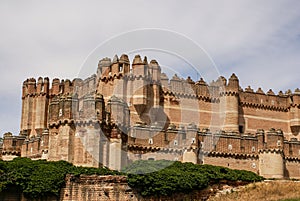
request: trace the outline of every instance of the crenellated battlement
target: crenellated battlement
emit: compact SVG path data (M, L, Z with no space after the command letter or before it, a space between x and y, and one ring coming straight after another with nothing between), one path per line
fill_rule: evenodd
M178 94L182 96L203 97L205 97L211 99L217 98L217 100L220 96L227 95L238 95L239 89L239 83L238 79L234 73L229 80L228 85L226 78L222 76L221 76L215 81L210 82L212 83L207 84L202 77L200 80L195 82L189 77L185 79L179 77L175 74L172 78L171 81L163 72L161 75L161 79L164 87L164 91L168 91L170 93Z
M94 92L96 88L96 76L95 74L83 80L78 78L76 78L71 81L68 79L64 80L64 79L61 80L57 78L54 78L50 84L50 82L48 77L43 78L41 77L38 78L37 82L35 78L30 78L26 79L23 83L22 97L28 96L33 96L41 94L46 95L56 96L57 95L65 95L78 93L83 94Z
M250 87L242 89L239 83L239 79L234 73L228 78L221 76L211 81L206 81L202 78L195 81L191 77L183 78L175 74L169 78L162 70L158 62L136 54L131 63L126 53L120 56L116 55L112 58L104 58L99 61L96 73L85 79L76 78L72 80L55 78L50 81L48 77L28 78L23 82L22 91L22 113L20 135L16 137L9 133L4 135L2 150L2 158L8 160L21 156L37 159L58 160L66 160L77 165L98 167L102 165L119 170L129 161L142 159L151 160L166 159L187 162L212 164L258 172L263 175L281 178L285 175L299 177L300 153L300 90L274 93L271 89L265 92L259 87L256 91ZM269 164L275 167L273 171ZM269 129L274 127L278 129Z
M106 103L113 94L121 98L129 105L133 105L136 107L130 108L138 117L134 117L135 121L141 121L147 124L151 123L148 119L142 116L152 107L161 105L165 105L171 113L176 113L182 106L185 102L198 101L199 107L204 107L206 111L198 113L206 118L210 118L208 114L213 108L218 108L219 113L224 116L224 129L228 131L249 132L255 132L254 124L262 117L265 130L273 125L269 123L274 119L279 118L275 121L290 122L290 126L286 123L281 123L282 129L286 132L295 134L300 132L299 93L300 90L296 90L295 93L287 92L284 95L281 91L276 95L271 89L265 93L260 87L256 92L249 87L244 90L240 87L238 77L233 73L228 80L225 77L221 76L215 81L208 83L202 78L196 82L190 77L184 79L175 74L169 79L165 73L162 73L157 61L153 60L149 63L146 56L143 60L140 55L136 55L133 59L131 66L127 55L123 55L119 59L116 54L113 59L105 58L99 61L97 78L99 76L99 81L97 84L97 91L103 94ZM123 72L123 63L127 64L126 68L128 73ZM281 114L273 117L271 113L280 112ZM126 60L121 64L120 60ZM259 113L260 109L265 112ZM180 123L175 121L176 125ZM121 66L118 70L117 66Z
M289 107L295 107L299 106L300 89L296 89L294 93L293 93L289 90L285 93L284 94L281 90L276 95L270 88L266 94L261 88L258 88L256 92L249 86L244 90L240 90L240 99L241 103L247 106L254 106L269 109L277 108L280 109L289 109Z
M129 80L134 80L145 79L152 82L160 82L161 68L156 60L151 60L149 64L146 57L142 60L140 55L136 55L133 60L132 65L130 63L128 56L122 53L120 60L116 54L111 61L111 59L106 57L100 60L98 64L97 75L97 80L101 80L105 82L116 79L121 79L121 78Z
M230 153L233 155L237 155L241 154L245 157L250 157L255 154L257 158L259 153L278 153L278 149L285 157L296 157L300 161L300 141L293 139L289 140L284 140L284 135L281 129L271 129L265 133L262 129L258 129L257 134L241 134L223 131L216 132L212 132L208 129L202 129L192 126L180 127L178 128L174 125L165 130L160 127L138 124L130 129L130 135L128 140L128 144L131 148L135 147L145 148L151 152L151 150L159 150L164 149L169 150L180 150L189 149L193 147L200 150L204 153L209 154L223 154Z
M131 67L129 61L128 56L123 54L120 59L116 54L111 62L111 59L106 57L99 61L97 73L97 78L103 82L114 82L115 78L117 80L122 79L126 81L144 80L142 85L146 85L150 84L154 82L163 87L164 91L171 91L175 94L180 94L185 96L206 97L213 99L218 97L221 92L225 94L236 94L239 89L239 84L237 76L233 74L229 80L228 85L226 80L224 77L220 77L216 82L212 81L212 83L208 85L202 78L199 81L195 82L189 77L186 79L180 78L175 74L170 81L167 75L161 72L161 68L156 60L151 60L149 64L146 56L143 61L140 55L136 55L134 58Z
M30 78L26 80L23 82L22 93L22 98L24 98L27 96L45 95L48 95L49 93L49 78L47 77L43 78L39 77L37 83L36 80L34 78Z

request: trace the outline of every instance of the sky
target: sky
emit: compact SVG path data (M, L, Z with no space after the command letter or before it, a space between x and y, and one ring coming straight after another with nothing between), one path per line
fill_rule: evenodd
M154 0L150 1L142 0L114 1L68 1L47 0L43 1L2 1L0 3L0 129L0 135L8 131L18 134L20 129L21 109L21 94L22 82L29 77L67 78L71 79L78 77L83 67L87 65L96 72L97 60L107 56L112 58L115 53L122 54L121 49L117 47L117 43L109 42L127 33L142 33L135 30L145 30L149 29L162 30L161 33L171 33L189 43L197 44L199 51L211 61L219 74L227 78L234 72L240 78L240 84L244 89L249 85L255 90L260 86L266 93L271 87L275 93L289 89L293 91L300 86L299 80L300 72L300 1L294 0L269 0L261 1L257 0L201 1L183 1L177 2L169 0L162 1ZM176 63L174 58L144 50L140 52L136 49L141 43L129 34L125 43L129 49L122 49L130 52L130 60L132 61L134 53L139 53L143 56L149 54L159 62L165 64L169 69L176 68L181 68L183 72L190 72L184 63ZM186 55L192 56L194 52L178 40L173 40L169 47L177 46L185 50ZM146 37L150 43L158 42L148 30ZM103 48L110 43L110 49ZM157 45L164 42L163 38Z

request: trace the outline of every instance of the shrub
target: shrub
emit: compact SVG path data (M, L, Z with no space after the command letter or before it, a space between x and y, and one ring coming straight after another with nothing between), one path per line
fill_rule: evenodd
M52 162L43 160L33 160L26 158L16 158L11 161L0 161L0 192L10 187L13 187L19 189L23 192L25 196L29 198L33 198L42 197L48 195L54 195L58 196L61 188L65 182L65 178L66 174L72 174L76 176L83 174L90 175L94 174L99 175L115 175L120 173L116 171L112 171L107 168L98 168L78 167L74 166L70 163L63 161Z
M209 165L197 165L190 163L185 163L162 160L157 161L137 161L130 165L124 169L128 176L128 185L137 190L142 196L152 196L169 195L175 192L188 192L194 190L199 190L204 188L211 184L219 182L221 180L228 180L235 181L239 180L251 182L254 181L261 181L263 178L251 172L240 170L232 170L228 168ZM60 190L63 186L65 182L65 178L66 174L72 174L76 176L83 174L88 175L120 175L122 173L104 168L77 167L65 161L52 162L43 160L33 160L26 158L16 158L11 161L0 161L0 192L11 187L21 190L27 198L34 199L49 195L54 195L59 196Z
M263 180L263 178L251 172L242 170L232 170L228 168L210 165L197 165L190 163L186 163L166 161L162 160L163 161L137 161L124 169L128 173L128 182L130 186L138 191L143 196L151 196L169 195L175 192L188 192L194 190L198 190L206 188L210 184L217 183L221 180L239 181L238 180L250 182ZM140 174L143 172L148 172L145 174ZM161 167L167 167L162 170ZM150 169L153 172L149 172ZM169 166L165 165L169 164Z

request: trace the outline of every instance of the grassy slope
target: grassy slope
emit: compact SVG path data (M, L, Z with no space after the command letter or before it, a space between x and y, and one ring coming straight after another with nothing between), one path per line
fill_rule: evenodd
M241 201L239 200L248 201L259 201L257 200L266 201L294 201L298 200L300 201L300 182L286 181L273 181L269 182L263 182L252 184L250 184L244 187L239 191L230 193L226 195L222 195L219 197L214 197L209 199L209 201Z

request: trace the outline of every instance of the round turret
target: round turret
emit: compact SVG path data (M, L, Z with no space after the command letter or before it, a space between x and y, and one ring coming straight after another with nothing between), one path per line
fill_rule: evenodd
M226 86L225 92L221 90L220 93L220 105L221 115L224 115L224 124L222 130L232 132L243 132L243 131L239 129L239 96L238 98L239 82L237 76L234 74L232 74L227 85ZM224 85L227 82L221 77L219 82L222 81Z
M111 69L110 70L111 64L111 59L107 57L106 57L102 59L101 59L98 64L97 75L98 79L100 76L101 78L105 76L108 76Z
M129 57L128 59L128 55L124 54L122 54L119 60L120 63L130 64Z
M34 94L36 91L36 80L34 78L30 78L29 80L28 78L27 84L28 90L28 94Z
M233 73L229 79L227 87L227 90L235 92L238 92L239 88L239 80L237 76Z
M129 116L129 112L127 104L122 100L124 99L119 98L114 95L108 100L108 102L107 107L109 115L110 115L109 118L111 122L122 125L127 125L128 119L130 118Z
M53 95L55 95L59 94L60 90L60 80L57 78L55 78L54 80L53 78L51 91Z
M132 65L134 65L143 64L143 60L142 62L140 55L135 55L135 57L134 57Z
M157 61L155 60L151 60L149 65L150 75L151 76L153 81L160 81L161 77L161 69Z

